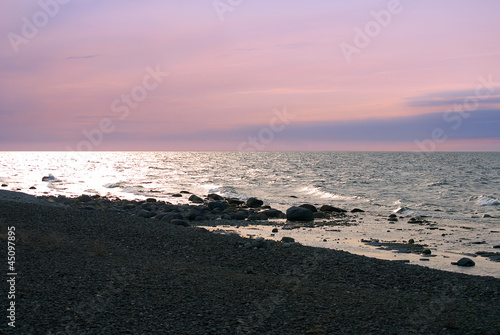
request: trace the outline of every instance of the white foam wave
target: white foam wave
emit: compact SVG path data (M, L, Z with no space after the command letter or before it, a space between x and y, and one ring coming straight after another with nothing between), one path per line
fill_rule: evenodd
M480 206L495 206L500 205L500 201L497 199L493 197L487 196L481 196L477 201L476 203Z
M311 187L307 186L305 187L304 187L299 190L300 192L308 194L308 195L317 197L325 199L346 200L352 200L358 198L354 196L344 196L337 194L325 191L322 190L321 187Z

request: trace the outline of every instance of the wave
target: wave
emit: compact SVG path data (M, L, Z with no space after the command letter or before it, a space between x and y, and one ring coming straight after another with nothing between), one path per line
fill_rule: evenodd
M495 206L500 205L500 201L497 199L493 197L487 196L480 196L478 200L475 202L480 206Z
M351 200L359 198L355 196L345 196L325 191L322 190L320 186L311 187L309 186L305 186L307 187L302 187L299 191L299 192L305 193L311 196L314 196L319 197L325 199L346 200Z

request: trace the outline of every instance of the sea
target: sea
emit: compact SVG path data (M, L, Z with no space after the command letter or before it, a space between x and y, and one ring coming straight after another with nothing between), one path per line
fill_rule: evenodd
M244 200L254 196L272 207L285 211L288 207L307 203L319 206L326 204L350 210L358 208L366 212L355 215L363 217L363 223L336 229L302 228L293 233L302 244L344 250L373 257L398 260L409 258L410 263L452 271L500 277L500 263L478 256L476 252L500 252L500 152L0 152L0 189L18 191L34 195L55 195L76 196L84 194L133 199L155 198L173 203L188 203L187 198L172 197L181 191L186 191L202 196L212 193ZM361 243L368 238L383 241L406 241L411 238L429 246L435 257L424 260L420 256L401 254ZM222 226L220 231L277 239L281 236L271 234L265 226L255 225L250 232ZM472 257L477 264L473 269L458 268L450 263L461 257ZM433 230L421 225L407 224L408 217L424 217L433 223ZM386 221L393 212L402 218L396 223Z

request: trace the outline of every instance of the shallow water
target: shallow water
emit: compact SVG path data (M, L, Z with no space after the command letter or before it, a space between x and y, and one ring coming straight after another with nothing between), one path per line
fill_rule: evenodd
M363 223L350 227L342 227L339 232L319 232L329 236L326 243L319 237L299 237L307 244L353 251L354 249L382 258L400 256L378 250L372 247L345 241L358 241L362 238L377 238L383 240L421 240L437 254L444 253L452 260L465 254L473 254L478 251L500 251L492 247L500 244L500 202L500 153L478 152L474 153L344 152L58 152L0 152L0 184L8 184L4 189L16 190L35 195L45 194L75 196L85 193L132 199L156 198L174 203L186 203L188 199L171 197L183 189L202 196L212 193L243 199L253 196L261 199L275 208L286 210L289 206L307 203L319 205L328 204L347 209L360 208L365 210ZM476 256L478 267L459 270L478 273L499 276L500 264ZM437 229L431 230L424 226L408 224L407 219L412 216L425 216L436 225ZM406 219L394 224L387 223L387 216L398 209ZM437 262L438 256L428 261L419 261L428 267Z

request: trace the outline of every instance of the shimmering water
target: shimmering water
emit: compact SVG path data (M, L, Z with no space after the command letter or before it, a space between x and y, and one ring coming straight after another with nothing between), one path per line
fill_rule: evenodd
M188 200L171 196L183 189L201 196L212 193L244 199L253 196L261 199L272 206L283 210L292 205L307 203L320 205L328 204L347 209L360 208L366 211L366 226L361 228L362 236L382 239L388 229L397 230L394 226L388 227L383 218L399 208L404 208L403 215L426 215L449 230L467 227L463 232L455 232L449 237L443 238L441 232L426 232L424 241L457 253L469 253L481 250L500 251L492 246L500 244L500 201L500 153L477 152L435 153L389 152L103 152L81 153L55 152L1 152L0 157L0 184L8 184L2 189L17 190L30 194L79 195L83 193L115 196L131 199L152 197L177 203ZM487 242L479 247L471 248L471 242ZM403 227L417 233L420 226ZM50 176L49 181L41 181L44 176ZM396 239L405 238L398 235Z

